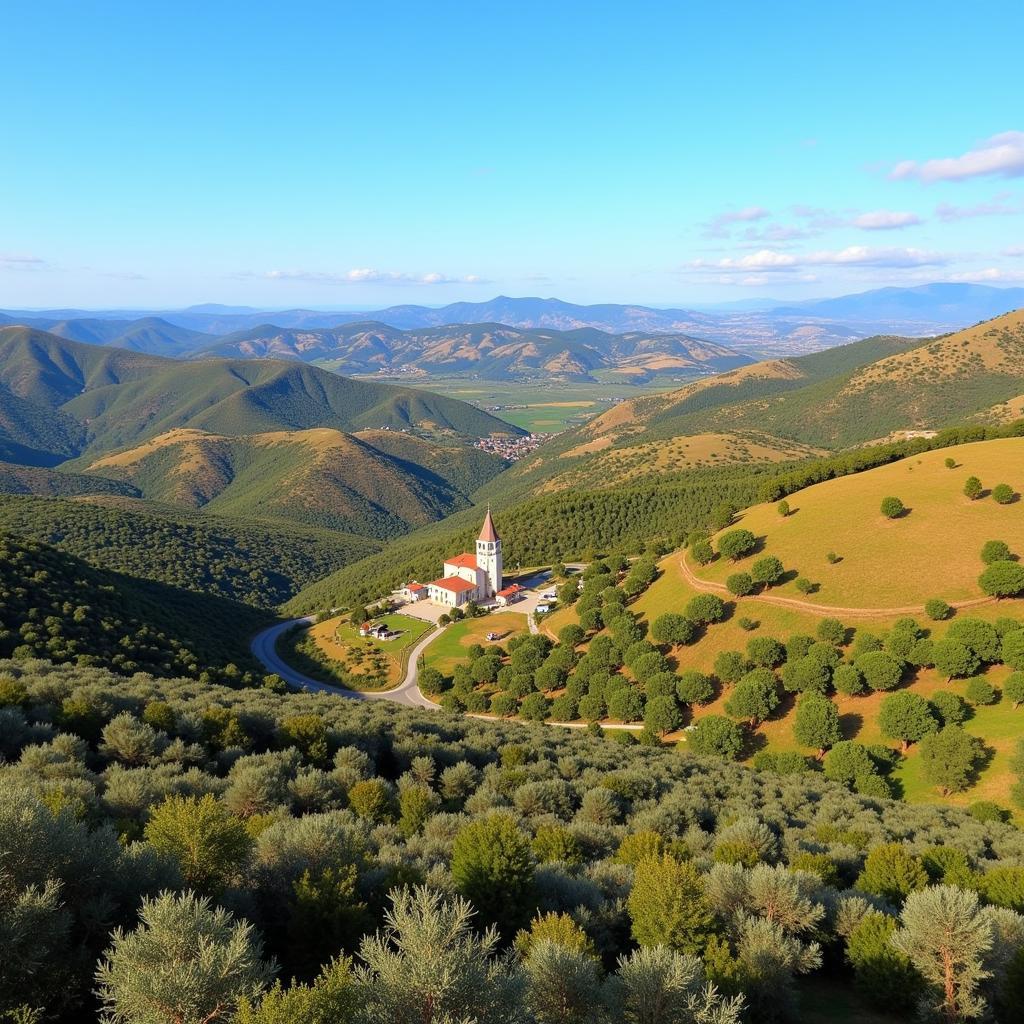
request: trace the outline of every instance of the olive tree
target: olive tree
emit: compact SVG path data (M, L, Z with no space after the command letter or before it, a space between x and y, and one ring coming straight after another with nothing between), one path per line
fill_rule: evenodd
M257 997L272 977L274 967L263 959L262 942L249 922L236 922L230 913L189 892L179 895L168 892L142 902L139 927L129 933L117 928L96 973L99 999L111 1024L212 1024L231 1020L240 999Z

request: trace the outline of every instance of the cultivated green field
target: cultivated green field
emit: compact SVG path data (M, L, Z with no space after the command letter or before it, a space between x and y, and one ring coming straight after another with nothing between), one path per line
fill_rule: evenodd
M687 378L664 378L657 383L633 384L623 381L612 381L595 383L537 382L471 380L456 378L431 378L403 383L435 392L473 404L514 425L533 432L556 433L578 424L604 411L618 400L665 392L679 387Z

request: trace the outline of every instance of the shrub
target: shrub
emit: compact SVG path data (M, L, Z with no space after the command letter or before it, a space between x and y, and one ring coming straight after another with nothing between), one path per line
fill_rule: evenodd
M893 519L900 517L907 511L902 501L897 497L889 496L882 500L880 508L881 512L886 518Z
M861 674L855 666L850 664L841 664L834 669L832 676L832 683L838 693L848 696L858 695L864 692L867 687Z
M968 717L970 712L967 704L961 696L951 691L940 691L933 693L930 699L933 710L943 726L962 724Z
M701 672L693 670L688 670L680 674L676 687L676 694L679 701L688 704L706 704L714 698L715 689L711 678Z
M818 624L816 631L818 639L822 641L836 646L840 646L844 644L846 639L846 628L838 619L828 617L822 619Z
M782 500L777 503L776 510L781 517L788 517L791 513L791 509L789 504L786 500Z
M758 621L746 616L738 618L738 624L743 631L750 632L756 630L759 625Z
M719 622L724 619L726 610L725 605L722 599L713 594L704 594L695 595L687 604L684 613L686 618L696 623L703 625Z
M988 565L978 579L978 583L985 594L999 598L1017 596L1024 592L1024 566L1012 561L995 561Z
M242 998L255 997L271 979L274 969L262 959L262 945L255 929L248 922L236 921L230 913L189 892L179 895L167 891L156 898L143 900L138 927L129 933L117 930L97 972L98 994L110 1019L150 1024L180 1021L206 1021L217 1024L233 1019L231 1010Z
M802 576L797 578L794 585L801 594L808 595L814 590L814 584L808 579Z
M995 501L1003 506L1012 503L1015 497L1015 493L1013 489L1009 484L1001 483L992 488L992 496Z
M733 760L741 754L744 746L744 737L742 729L728 718L718 715L707 715L699 720L688 735L687 746L693 753L703 755L713 755Z
M987 565L994 562L1011 560L1011 551L1006 542L999 540L989 540L982 547L980 556L982 561Z
M655 619L651 627L651 635L657 643L676 645L688 644L693 640L696 634L696 628L693 622L681 614L668 612Z
M754 582L767 586L772 586L780 580L784 573L784 569L780 560L774 556L765 556L755 561L751 567L751 576Z
M745 529L736 529L724 533L718 540L718 550L721 555L736 562L753 551L756 546L756 539L750 531Z
M967 701L974 706L986 706L996 703L999 695L997 690L983 677L975 677L968 680L966 687L965 694Z
M977 500L983 493L983 487L979 478L975 476L970 476L966 481L963 488L963 494L971 500Z
M856 658L853 665L863 677L867 685L873 690L890 690L897 686L902 679L903 669L899 662L889 653L882 651L869 651Z
M773 668L784 662L786 654L784 646L778 641L769 637L758 637L750 640L747 645L747 653L750 661L756 666L761 667Z
M750 574L743 572L730 574L726 580L726 586L730 593L738 597L747 596L754 588L754 583Z
M532 897L534 878L534 862L529 842L510 815L499 812L488 818L465 824L455 836L451 858L451 874L456 890L470 902L485 924L498 924L509 933L525 922L532 909Z
M924 611L927 617L933 621L941 621L948 618L952 610L949 604L944 600L937 598L933 598L926 601L924 607Z

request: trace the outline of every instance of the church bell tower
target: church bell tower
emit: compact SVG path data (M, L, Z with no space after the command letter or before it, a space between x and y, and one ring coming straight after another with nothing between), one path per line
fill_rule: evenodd
M476 544L476 556L477 564L486 575L487 597L492 597L503 588L503 564L501 539L496 533L489 506Z

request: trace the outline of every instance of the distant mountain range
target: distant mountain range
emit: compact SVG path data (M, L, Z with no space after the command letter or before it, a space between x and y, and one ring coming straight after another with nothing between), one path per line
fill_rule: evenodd
M565 338L565 343L592 343L607 358L607 347L624 345L609 338L623 336L677 335L691 341L697 339L759 354L801 354L879 333L926 336L960 329L1024 305L1024 288L997 288L984 285L940 283L907 288L889 287L846 296L762 307L763 300L692 309L620 304L579 305L552 298L499 296L483 303L459 302L439 308L405 304L372 311L260 310L243 307L206 305L171 311L0 310L0 324L27 324L73 340L171 356L189 355L216 346L218 336L238 336L257 329L265 333L269 324L282 330L321 331L366 323L401 331L462 327L446 336L459 346L467 325L499 325L527 332L546 332L534 341L547 350L553 332L572 332L588 329L604 332L605 338ZM348 358L343 352L315 358Z
M536 377L588 380L596 370L613 370L624 380L646 379L659 374L702 374L718 372L751 362L751 358L725 347L681 334L654 334L643 332L612 334L591 327L566 331L518 328L495 323L456 325L402 330L377 322L359 322L331 328L281 328L270 324L229 335L201 354L244 358L259 357L294 358L318 363L343 373L368 373L406 369L434 375L471 374L493 380Z

